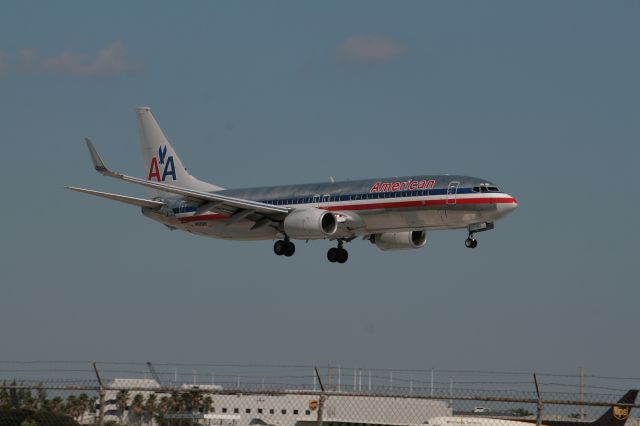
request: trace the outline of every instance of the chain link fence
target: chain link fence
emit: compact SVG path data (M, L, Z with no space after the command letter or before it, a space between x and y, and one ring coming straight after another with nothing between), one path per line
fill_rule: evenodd
M181 425L254 426L390 426L415 425L440 426L586 426L640 426L636 397L639 380L634 378L578 375L538 374L535 382L533 373L450 370L390 370L334 367L210 364L176 364L0 362L0 425L131 425L146 426Z

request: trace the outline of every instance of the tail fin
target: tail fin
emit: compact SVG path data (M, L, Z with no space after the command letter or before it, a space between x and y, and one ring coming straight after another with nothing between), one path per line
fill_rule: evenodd
M639 390L629 390L621 399L608 410L598 419L591 424L595 426L623 426L630 415L631 407L625 406L621 406L618 404L625 404L634 405Z
M153 116L149 107L138 107L137 115L140 133L140 142L145 165L145 172L147 180L161 182L183 188L207 192L219 190L223 188L199 180L189 174ZM153 197L167 194L152 189Z

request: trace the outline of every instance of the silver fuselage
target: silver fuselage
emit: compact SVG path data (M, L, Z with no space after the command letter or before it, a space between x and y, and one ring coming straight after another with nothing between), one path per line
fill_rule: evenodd
M456 175L418 175L411 176L336 182L263 187L217 191L218 194L297 209L317 208L331 211L344 220L344 224L332 238L350 238L378 233L417 230L429 230L465 228L478 223L492 223L508 214L518 206L515 198L497 189L492 183L478 178ZM197 213L199 203L188 198L167 198L168 206L161 209L142 209L145 215L170 227L209 237L243 240L266 240L284 237L281 230L268 226L255 229L255 222L250 220L230 220L229 216L213 212Z

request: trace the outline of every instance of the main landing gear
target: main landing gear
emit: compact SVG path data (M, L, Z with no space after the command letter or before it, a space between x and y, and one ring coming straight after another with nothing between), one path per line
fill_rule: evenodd
M288 257L292 256L295 252L295 245L296 244L292 243L288 238L284 240L277 240L274 244L273 248L276 255L280 256L284 255L284 256Z
M343 241L339 239L337 248L334 247L329 249L327 253L327 259L332 263L345 263L348 259L348 254L347 250L343 248Z

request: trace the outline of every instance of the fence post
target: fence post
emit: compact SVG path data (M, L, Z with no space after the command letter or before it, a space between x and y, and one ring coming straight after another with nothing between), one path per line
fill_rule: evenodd
M536 426L541 426L542 424L542 415L544 407L540 392L536 374L534 372L533 377L534 375L534 381L537 395L536 414Z
M322 426L323 424L323 417L324 405L326 398L324 391L322 391L319 398L318 408L317 421L317 426Z
M103 383L100 376L95 361L92 364L99 386L99 414L97 420L97 426L103 426L105 407L104 409L105 397L105 392Z
M318 403L317 420L317 426L323 426L323 418L324 404L326 399L325 390L320 376L318 372L317 368L313 367L320 387L321 391Z

